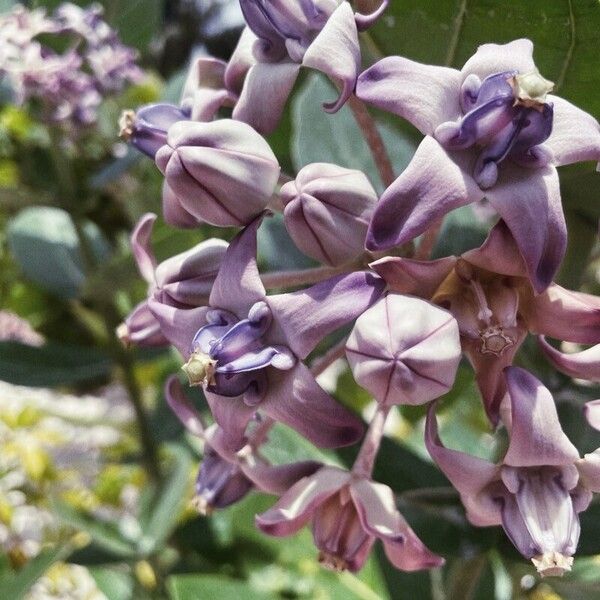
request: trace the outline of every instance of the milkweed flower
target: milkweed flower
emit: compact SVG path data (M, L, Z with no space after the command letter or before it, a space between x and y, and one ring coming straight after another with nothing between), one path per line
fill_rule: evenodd
M485 44L465 64L462 70L420 64L401 57L384 58L361 74L357 83L357 95L364 100L407 119L425 135L409 166L384 193L376 210L367 237L367 249L382 250L412 240L450 210L486 198L507 225L515 239L536 292L541 292L551 283L566 250L566 227L561 205L557 166L584 161L600 161L600 125L592 116L551 93L552 85L539 74L532 59L533 45L529 40L521 39L503 45Z
M470 522L478 526L501 525L519 552L531 560L541 575L561 575L571 569L580 533L579 513L587 508L594 492L600 490L600 464L592 454L580 459L578 451L561 429L553 399L549 391L533 375L518 367L508 367L505 371L511 410L508 426L510 437L508 449L502 461L497 464L442 446L438 435L434 404L429 410L426 427L426 445L432 457L459 492Z
M355 14L349 2L337 0L285 0L274 2L262 0L239 0L247 25L229 63L225 77L228 88L239 92L239 99L233 111L233 118L247 122L263 133L270 133L277 126L286 102L302 66L321 71L342 86L338 100L323 105L327 111L334 112L340 108L353 92L360 65L360 50L357 31L368 28L385 10L389 0L384 0L376 11L369 15Z
M483 397L485 409L493 424L498 422L500 404L506 391L502 370L511 364L527 333L542 334L567 341L592 344L600 342L600 300L593 295L572 291L553 283L542 293L536 295L524 262L506 224L501 221L494 226L482 247L466 252L460 257L448 257L428 262L396 257L387 257L374 262L370 266L385 279L391 290L403 294L413 294L432 301L448 310L457 319L463 349L475 369L476 380Z
M299 292L267 296L256 265L256 234L261 221L261 216L247 226L231 243L225 255L211 292L209 305L186 310L161 302L161 294L156 294L150 299L149 306L161 325L162 332L178 349L187 361L183 367L192 385L202 385L216 422L222 427L232 447L238 446L248 423L256 411L291 426L317 445L331 447L353 443L362 433L362 423L323 391L302 361L323 337L355 318L377 299L383 290L384 283L378 276L360 272L336 277Z
M192 248L158 264L151 247L150 240L156 217L154 213L147 213L140 218L131 236L131 244L139 272L148 284L148 297L160 292L161 301L184 309L206 304L221 262L228 245L225 241L218 239L211 239L201 242ZM164 346L170 344L161 332L160 325L149 308L147 299L137 305L117 330L117 335L126 345L133 344L141 346Z

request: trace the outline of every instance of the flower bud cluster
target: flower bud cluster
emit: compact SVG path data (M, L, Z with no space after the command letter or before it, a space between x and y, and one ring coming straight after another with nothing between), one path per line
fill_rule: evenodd
M151 105L125 115L122 134L154 160L164 177L164 218L173 225L189 228L204 223L243 228L227 247L211 239L157 266L148 246L153 218L145 215L132 236L137 263L149 286L148 297L128 319L122 337L142 345L171 344L177 348L190 385L202 389L215 423L207 428L176 378L167 383L167 400L188 431L205 441L205 457L197 479L196 505L202 513L234 503L254 488L281 496L276 504L257 518L257 526L268 535L287 536L310 524L322 565L337 570L360 570L377 538L394 566L407 571L439 566L444 560L425 547L397 509L392 489L371 479L388 414L398 405L429 405L425 441L430 454L460 494L468 519L476 526L501 525L517 549L544 575L559 575L570 569L580 533L579 514L600 489L600 463L594 454L582 458L561 429L551 392L532 374L512 364L528 333L584 344L600 344L600 298L567 290L552 282L566 250L566 234L556 166L600 158L600 127L593 117L551 93L552 85L536 71L530 40L481 46L461 71L416 63L401 57L386 57L359 75L358 33L378 18L387 3L370 16L353 14L350 2L333 0L240 1L248 25L229 63L204 58L193 65L180 105ZM262 134L275 128L301 65L327 74L342 87L338 101L324 108L335 111L352 95L410 121L425 135L410 164L379 198L364 173L328 163L309 164L278 188L281 167ZM438 436L435 401L451 389L462 356L470 362L491 427L505 427L510 443L502 460L495 464L445 447ZM499 216L482 246L458 255L429 261L422 240L416 259L410 252L416 237L436 233L437 222L451 210L486 197ZM320 447L338 447L363 441L352 469L308 463L272 465L261 454L274 423L286 424ZM260 273L257 264L257 231L271 210L282 210L285 225L297 248L324 266L300 272ZM325 365L345 357L357 383L373 396L377 408L365 434L361 420L322 389L315 379ZM598 346L575 355L563 355L541 337L542 349L556 367L579 378L600 379ZM306 358L334 332L350 326L350 335L311 364Z
M6 78L14 93L17 104L33 100L42 106L42 117L51 122L68 121L76 125L88 125L96 120L98 106L104 96L121 91L126 83L139 80L143 72L134 64L137 57L136 51L122 44L116 33L102 18L103 7L94 3L85 9L68 2L60 5L53 14L48 14L42 7L31 11L18 4L11 12L0 17L0 78ZM42 33L50 40L54 38L67 39L70 44L61 54L39 38Z

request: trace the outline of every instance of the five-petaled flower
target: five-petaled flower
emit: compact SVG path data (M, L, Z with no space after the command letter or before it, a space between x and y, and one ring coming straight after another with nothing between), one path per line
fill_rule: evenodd
M409 166L384 193L373 217L367 239L367 249L382 250L412 240L452 209L486 198L508 226L518 245L536 292L542 292L552 281L566 250L566 228L561 204L557 166L584 161L600 161L600 125L593 117L559 97L549 94L550 84L538 74L532 57L533 45L529 40L521 39L504 45L484 44L465 64L462 70L420 64L401 57L386 57L360 75L357 85L357 95L364 100L406 118L425 135Z

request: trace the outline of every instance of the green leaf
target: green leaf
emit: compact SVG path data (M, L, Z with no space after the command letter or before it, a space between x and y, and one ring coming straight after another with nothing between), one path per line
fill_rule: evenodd
M162 17L164 9L164 0L105 0L101 3L106 7L106 19L118 32L121 39L125 44L133 46L142 51L146 51L149 45L159 32L162 21Z
M27 277L47 290L63 298L69 299L77 297L85 279L84 262L76 229L70 215L64 210L53 207L28 207L9 222L7 230L9 246L13 255ZM110 253L110 247L97 226L89 221L83 224L83 233L96 261L100 262L107 259Z
M190 454L183 446L175 445L169 445L172 456L172 466L169 474L156 495L154 501L146 515L142 514L140 519L143 532L143 536L139 542L138 546L141 554L145 556L151 554L161 547L175 528L179 519L183 505L186 500L192 462Z
M27 346L16 342L0 342L0 380L19 385L42 386L70 385L103 377L109 374L112 367L112 361L107 355L95 348L68 346L48 341L44 346L38 347Z
M176 575L167 579L167 586L171 600L197 600L201 598L216 598L222 600L262 600L272 599L276 596L261 594L251 589L246 581L238 581L228 578L209 575Z
M131 600L133 593L134 583L128 574L116 568L100 567L94 567L89 570L101 592L110 600Z
M49 550L42 551L40 554L30 561L17 573L11 577L10 576L0 579L0 588L2 591L2 597L12 600L18 600L24 597L34 583L56 562L66 559L74 551L74 546L70 543L63 543Z
M292 102L292 120L293 124L291 145L293 166L298 170L309 163L320 162L334 163L347 168L362 170L366 173L373 185L381 192L382 187L377 169L363 135L356 123L349 107L345 106L337 113L332 115L325 112L322 107L322 102L335 97L337 92L325 78L314 73L301 87ZM415 149L411 141L398 130L387 123L378 123L378 127L397 175L407 166Z

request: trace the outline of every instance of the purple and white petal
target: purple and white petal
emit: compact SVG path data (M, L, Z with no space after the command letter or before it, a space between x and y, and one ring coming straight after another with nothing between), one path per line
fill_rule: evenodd
M427 136L420 144L408 167L384 192L375 210L367 235L366 247L370 250L385 250L412 240L422 233L436 221L452 210L483 198L484 194L472 178L457 162L468 160L469 151L449 155L434 138Z
M335 448L353 444L361 437L364 431L363 421L336 401L320 387L307 367L299 361L292 370L280 371L272 369L268 371L269 393L260 405L261 410L270 417L291 427L316 445L323 448Z
M335 330L352 321L379 299L385 287L385 282L378 276L368 272L356 272L337 276L297 292L268 296L267 300L279 330L281 339L273 339L277 343L283 343L289 346L298 357L304 358L313 350L320 341Z
M204 439L205 427L199 412L195 409L187 396L186 396L182 386L176 376L170 376L165 385L165 397L170 407L187 430L194 435Z
M305 52L302 64L307 67L321 71L335 81L341 84L342 89L339 97L336 101L325 103L324 108L329 112L336 112L347 100L353 92L360 67L361 56L355 17L349 2L342 2L329 18L323 28Z
M400 57L386 57L362 73L357 80L356 94L362 100L382 109L393 113L406 119L426 135L432 135L437 126L446 121L456 121L461 115L459 96L462 77L459 71L445 67L426 65Z
M153 213L145 213L138 221L131 235L130 240L135 260L139 271L143 278L149 283L154 283L154 273L157 262L152 249L150 241L154 224L158 216Z
M579 453L562 430L558 417L554 400L548 389L530 373L520 367L509 367L504 370L511 403L510 445L503 461L505 465L520 467L551 465L559 466L571 464L579 458Z
M264 513L256 517L255 521L258 528L265 533L276 536L286 536L295 533L300 529L311 519L316 508L350 481L350 474L346 471L332 467L324 467L312 475L302 479L289 489L275 505Z
M568 354L559 351L549 344L543 336L538 336L538 342L542 351L546 357L556 369L574 378L583 379L591 381L600 381L600 343L582 351Z
M535 69L535 64L533 60L533 43L527 39L518 39L506 44L484 44L480 46L477 51L465 64L462 69L462 73L465 78L470 74L476 74L482 80L489 75L500 72L511 71L518 71L521 73L527 73Z

